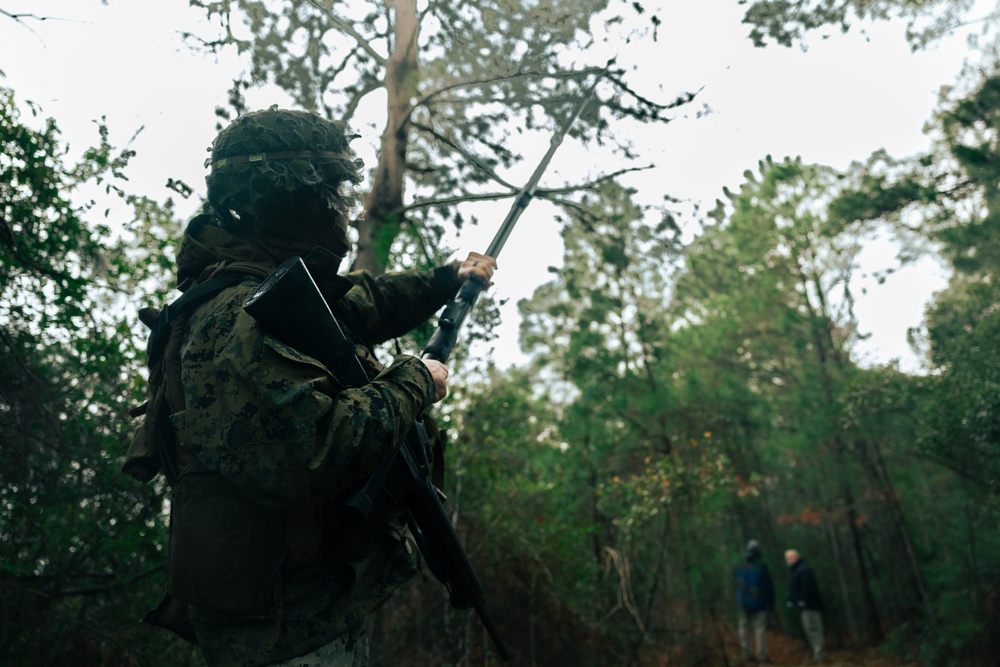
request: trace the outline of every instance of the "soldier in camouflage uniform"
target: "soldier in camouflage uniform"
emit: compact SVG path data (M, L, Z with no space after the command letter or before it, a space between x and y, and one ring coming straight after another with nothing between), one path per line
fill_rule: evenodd
M338 127L313 113L273 109L245 114L222 131L214 143L207 182L211 212L196 217L188 226L177 256L179 290L186 293L221 276L234 276L224 288L167 317L149 309L141 315L165 341L151 346L150 403L124 469L140 479L150 479L162 467L173 489L167 598L145 621L170 628L198 644L210 665L367 665L364 618L418 570L402 521L389 521L361 554L344 550L333 509L339 499L387 458L417 416L446 394L447 368L437 361L399 354L387 368L379 364L370 348L419 326L452 296L467 276L476 275L489 283L496 266L494 259L472 252L467 260L431 270L373 276L366 273L337 274L349 247L344 183L358 183L359 167ZM342 387L324 365L266 334L242 307L257 285L287 257L301 256L373 380L356 388Z

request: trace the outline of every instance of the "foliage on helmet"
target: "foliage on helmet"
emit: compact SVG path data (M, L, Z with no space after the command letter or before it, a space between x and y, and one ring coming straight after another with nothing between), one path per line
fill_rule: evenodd
M342 183L360 183L362 162L350 151L349 138L337 124L312 112L272 108L243 114L221 131L213 143L210 157L205 163L212 168L206 179L209 202L220 226L244 232L260 232L263 222L257 214L258 205L267 197L306 190L313 192L326 200L328 205L345 213L350 205L342 193Z

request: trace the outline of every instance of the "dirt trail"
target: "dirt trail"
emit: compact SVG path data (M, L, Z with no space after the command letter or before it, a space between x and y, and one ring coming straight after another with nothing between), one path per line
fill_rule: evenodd
M885 654L876 648L868 648L860 650L831 648L827 647L827 659L824 664L830 667L915 667L914 663L903 662ZM784 634L768 631L767 636L769 653L773 665L795 666L811 664L809 660L810 654L805 640L791 637ZM741 667L746 664L739 659L740 653L738 639L735 634L724 639L725 648L731 667Z

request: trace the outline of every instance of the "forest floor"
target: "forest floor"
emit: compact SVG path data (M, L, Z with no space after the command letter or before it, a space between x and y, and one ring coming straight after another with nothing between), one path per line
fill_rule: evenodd
M826 647L826 664L830 667L915 667L914 663L902 661L885 653L877 648L871 647L862 649ZM790 666L809 665L811 653L805 639L790 636L775 632L767 632L768 650L773 664ZM731 665L735 666L744 664L739 659L740 654L738 638L735 634L730 638L725 638L726 653L733 657Z
M741 661L738 637L735 632L723 632L721 637L726 657L721 660L718 650L712 652L716 655L715 660L696 659L685 659L685 656L657 657L646 655L640 663L645 667L684 667L688 665L696 665L700 667L749 667L758 663ZM861 649L843 648L828 645L826 660L823 664L829 667L916 667L916 663L903 661L873 647ZM810 652L804 639L790 636L770 630L767 634L768 649L772 665L792 667L811 665Z

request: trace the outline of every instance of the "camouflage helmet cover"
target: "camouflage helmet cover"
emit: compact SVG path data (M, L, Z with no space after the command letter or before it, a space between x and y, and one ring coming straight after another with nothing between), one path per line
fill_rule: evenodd
M255 215L257 206L264 198L277 193L311 190L327 200L328 205L345 213L349 205L341 193L342 182L360 183L362 161L354 156L349 147L349 139L337 124L311 112L274 108L247 113L239 117L219 133L211 148L211 156L204 165L212 168L206 179L208 199L221 226L245 232L260 232L263 222Z

